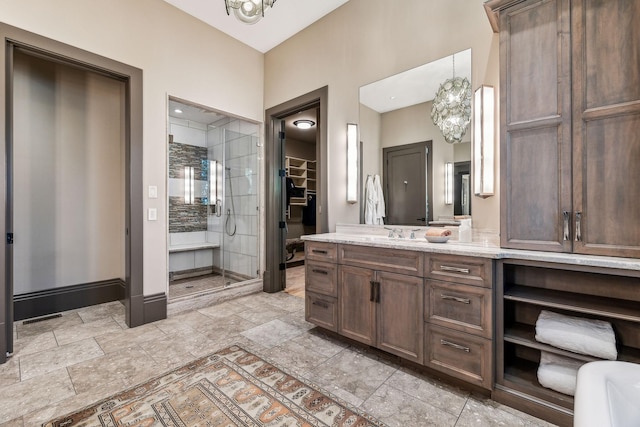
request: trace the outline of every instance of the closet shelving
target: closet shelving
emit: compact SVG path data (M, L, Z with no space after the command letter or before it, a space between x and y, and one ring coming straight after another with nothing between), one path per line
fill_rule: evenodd
M618 360L640 363L640 272L616 269L526 261L504 260L498 262L498 273L496 303L496 390L505 400L530 407L535 406L541 411L559 417L561 425L570 425L572 419L573 397L551 390L540 385L537 379L537 373L541 350L584 362L600 360L596 357L579 354L535 341L535 324L541 310L548 310L571 316L604 320L611 323L615 332L618 351Z
M285 156L285 166L286 176L291 178L296 187L303 189L303 195L300 197L291 197L290 202L290 206L307 206L307 198L309 194L316 194L316 161L289 156ZM290 207L287 210L287 218L291 217Z

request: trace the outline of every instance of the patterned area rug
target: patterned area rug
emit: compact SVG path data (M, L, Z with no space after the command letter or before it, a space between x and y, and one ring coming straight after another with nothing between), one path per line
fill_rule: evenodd
M385 425L321 391L317 387L303 382L261 358L237 346L231 346L94 404L84 409L43 424L47 427L88 426L204 426L219 427L242 426L292 427L297 426L380 427Z

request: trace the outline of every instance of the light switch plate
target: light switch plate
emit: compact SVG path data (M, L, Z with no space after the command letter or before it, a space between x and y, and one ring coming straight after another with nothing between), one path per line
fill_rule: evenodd
M151 199L155 199L158 197L157 186L149 186L148 189L148 198Z
M157 209L155 208L149 208L148 211L148 219L149 221L153 221L157 220Z

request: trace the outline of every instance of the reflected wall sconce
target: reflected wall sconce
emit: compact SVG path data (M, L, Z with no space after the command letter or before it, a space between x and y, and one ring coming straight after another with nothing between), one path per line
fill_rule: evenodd
M195 183L194 168L187 166L184 169L185 174L184 181L184 185L185 193L184 197L185 201L185 204L194 204L195 198Z
M453 176L454 170L454 164L451 162L446 162L445 165L445 205L449 205L453 204L454 194Z
M209 205L215 205L218 198L218 164L217 160L209 160Z
M485 85L481 85L475 92L474 97L474 146L473 150L474 174L474 194L484 198L489 197L494 195L494 169L495 159L494 155L495 137L495 96L494 87Z
M347 126L347 203L357 203L358 181L358 134L358 128L356 124L349 123Z

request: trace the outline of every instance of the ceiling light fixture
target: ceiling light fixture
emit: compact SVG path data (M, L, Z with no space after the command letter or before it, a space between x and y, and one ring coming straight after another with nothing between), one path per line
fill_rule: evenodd
M309 129L316 124L315 123L314 121L305 119L300 119L302 120L297 120L293 122L294 125L300 129L307 130L305 129Z
M234 14L239 21L248 24L253 24L259 21L264 15L265 9L272 7L276 0L225 0L225 4L227 15L230 15L230 8L234 10Z
M470 122L471 114L471 84L467 78L455 77L455 54L453 57L453 78L447 80L441 84L436 94L431 111L431 117L435 125L439 127L444 137L446 142L451 144L461 142L464 135Z

